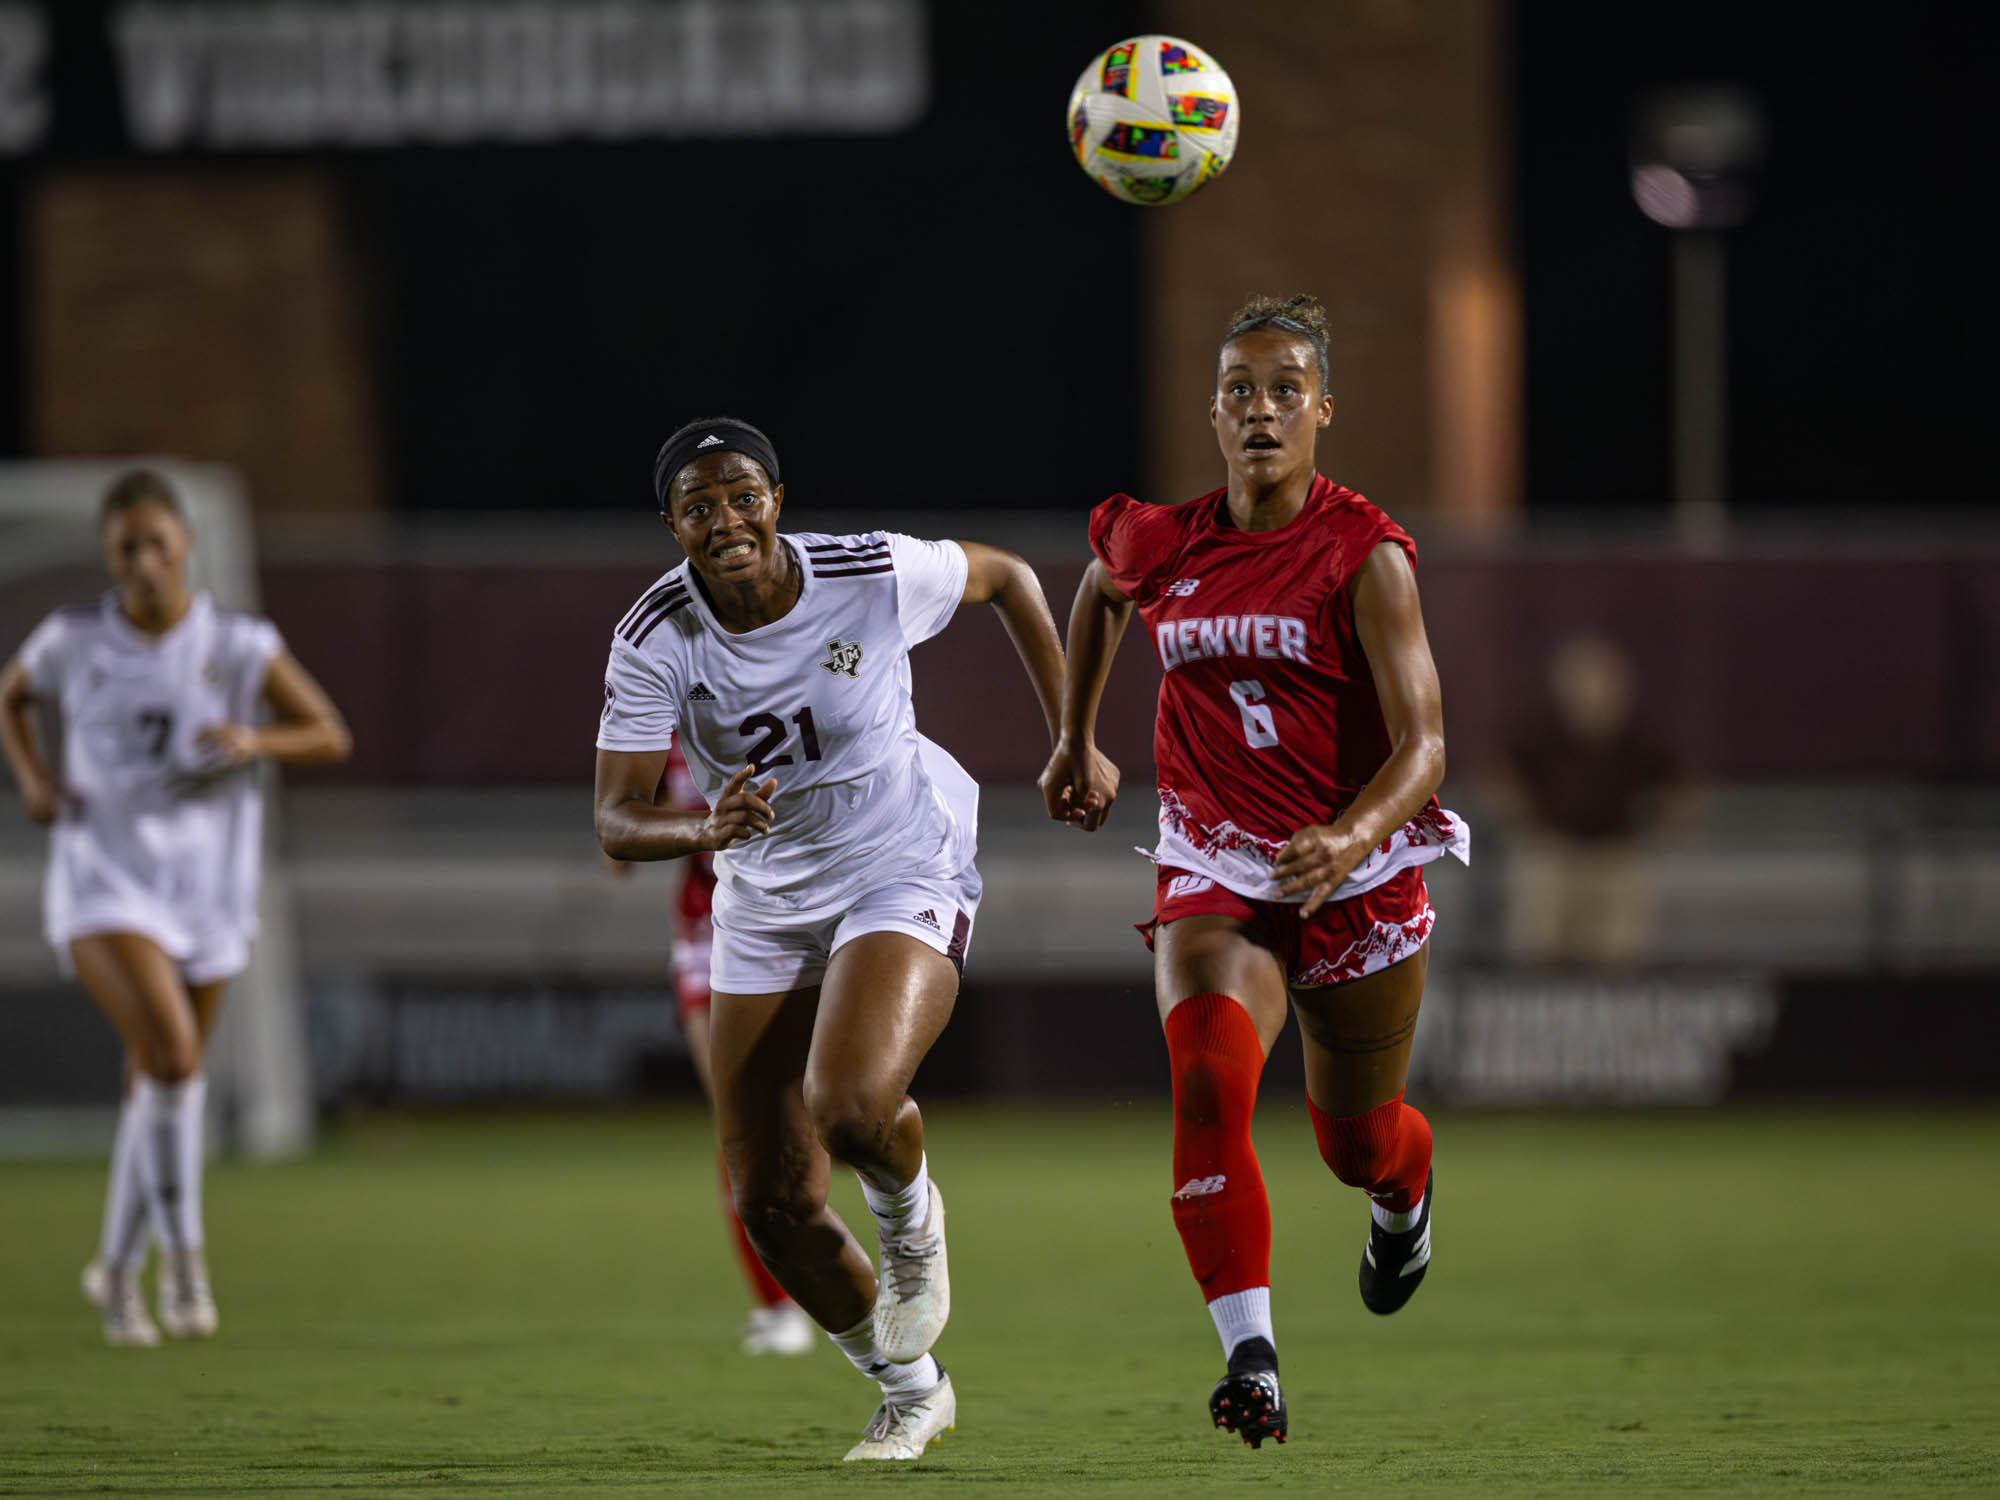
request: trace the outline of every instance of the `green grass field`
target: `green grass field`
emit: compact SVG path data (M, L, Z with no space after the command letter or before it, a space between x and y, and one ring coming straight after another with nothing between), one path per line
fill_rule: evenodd
M1421 1295L1395 1319L1370 1318L1353 1289L1364 1211L1319 1165L1301 1105L1268 1101L1258 1131L1278 1221L1274 1297L1294 1440L1254 1452L1207 1426L1205 1398L1221 1359L1169 1223L1165 1104L1052 1114L933 1105L930 1153L951 1207L955 1316L938 1350L960 1390L960 1426L917 1467L840 1464L877 1398L829 1347L797 1361L745 1360L734 1347L744 1303L715 1212L705 1123L694 1114L372 1120L340 1130L310 1162L270 1169L226 1164L210 1176L209 1221L223 1332L209 1345L107 1351L74 1279L94 1240L102 1172L85 1165L0 1165L0 1494L451 1495L603 1491L804 1497L886 1486L923 1494L1890 1495L2000 1492L2000 1115L1950 1112L1441 1118L1434 1269Z

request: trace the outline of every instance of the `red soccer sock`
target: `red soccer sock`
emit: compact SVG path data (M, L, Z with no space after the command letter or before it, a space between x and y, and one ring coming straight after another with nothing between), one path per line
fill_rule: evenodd
M719 1152L717 1160L721 1178L723 1213L732 1233L732 1244L744 1275L759 1305L768 1308L788 1300L788 1295L763 1264L750 1241L746 1230L735 1210L725 1166Z
M1192 1270L1206 1300L1268 1284L1272 1230L1268 1198L1252 1142L1251 1124L1264 1055L1253 1021L1240 1005L1223 994L1198 994L1172 1008L1165 1023L1175 1110L1172 1213Z
M1339 1180L1366 1192L1388 1212L1408 1212L1423 1194L1432 1158L1433 1138L1427 1119L1400 1096L1360 1115L1337 1118L1324 1113L1308 1098L1308 1107L1321 1156Z

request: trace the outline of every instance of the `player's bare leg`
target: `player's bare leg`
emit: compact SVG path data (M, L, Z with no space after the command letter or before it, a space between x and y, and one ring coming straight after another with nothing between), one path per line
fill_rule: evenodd
M775 1354L789 1356L806 1354L813 1346L812 1322L797 1304L789 1297L762 1262L735 1210L727 1169L718 1150L721 1207L735 1253L755 1301L741 1341L743 1352L753 1355ZM690 1057L703 1097L713 1105L714 1094L710 1058L710 1018L706 1006L684 1008L680 1017Z
M85 1291L104 1313L106 1339L113 1344L154 1344L159 1337L140 1301L136 1282L146 1254L149 1217L177 1265L184 1268L202 1251L199 1187L203 1094L201 1077L202 1031L197 1007L172 960L151 940L134 933L107 933L74 939L69 947L77 975L117 1031L137 1069L114 1147L110 1188L97 1262L85 1271Z
M958 973L951 961L913 936L888 931L865 933L835 950L822 985L821 1012L805 1082L805 1095L819 1138L833 1159L855 1171L876 1224L882 1253L880 1282L874 1314L874 1335L883 1354L897 1363L911 1363L927 1352L948 1319L950 1300L942 1199L927 1170L922 1116L907 1087L948 1020L957 995Z
M825 1329L846 1329L869 1314L875 1300L875 1278L870 1258L826 1201L830 1165L804 1102L804 1078L821 991L817 986L790 992L760 995L715 994L712 1000L710 1053L718 1134L738 1213L763 1261L787 1292Z
M1371 1197L1371 1231L1358 1273L1362 1299L1371 1311L1386 1315L1403 1307L1426 1275L1431 1250L1432 1134L1425 1116L1402 1101L1428 964L1428 946L1398 963L1357 980L1296 991L1293 996L1303 1035L1309 1108L1323 1158L1341 1181L1366 1191Z
M183 1336L214 1332L216 1317L203 1250L195 1249L183 1266L191 1274L175 1277L171 1261L161 1286L162 1320L169 1324L169 1330ZM124 1202L143 1203L144 1197L137 1158L129 1140L133 1121L138 1117L132 1100L139 1069L135 1055L128 1047L122 1060L120 1125L114 1142L112 1175L107 1194L106 1219L120 1217ZM219 1017L227 980L187 986L203 1058ZM85 1296L102 1310L109 1298L109 1271L102 1257L93 1257L81 1273ZM131 1278L134 1288L144 1266L146 1250L143 1244L137 1254L138 1265ZM202 1177L198 1159L189 1178L198 1194ZM165 1250L166 1239L158 1224L153 1226L153 1237ZM173 1296L175 1287L197 1287L192 1295Z
M765 1263L796 1302L819 1323L855 1366L879 1384L884 1403L850 1458L913 1458L931 1434L950 1425L956 1411L949 1383L930 1355L902 1365L885 1357L874 1342L873 1317L878 1287L869 1257L825 1199L831 1162L806 1103L805 1079L823 992L815 987L782 994L747 996L714 994L711 1015L711 1048L718 1129L739 1215Z
M1269 1289L1271 1226L1269 1204L1250 1134L1260 1070L1287 1017L1283 962L1231 916L1197 914L1164 924L1154 932L1156 992L1169 1052L1175 1106L1173 1218L1226 1354L1227 1370L1210 1395L1212 1419L1256 1447L1268 1436L1285 1441L1289 1419L1279 1380Z

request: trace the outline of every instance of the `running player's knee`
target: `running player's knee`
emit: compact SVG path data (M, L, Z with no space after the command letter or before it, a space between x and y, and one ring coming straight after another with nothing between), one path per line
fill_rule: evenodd
M869 1165L881 1159L888 1147L900 1098L885 1104L859 1092L838 1090L807 1099L817 1137L831 1158L847 1166Z
M138 1052L137 1061L140 1072L161 1083L180 1083L193 1076L201 1068L201 1052L199 1038L191 1029L174 1029L147 1039Z

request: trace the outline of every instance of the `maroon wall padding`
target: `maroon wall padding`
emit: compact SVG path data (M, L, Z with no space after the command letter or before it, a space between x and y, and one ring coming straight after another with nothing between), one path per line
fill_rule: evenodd
M1695 559L1625 555L1427 561L1420 570L1428 628L1444 686L1449 757L1454 779L1492 768L1514 728L1538 712L1549 651L1573 632L1593 629L1621 642L1634 658L1642 709L1702 775L1721 778L1899 776L1933 779L2000 778L2000 555L1978 550L1961 556ZM401 784L587 784L611 627L665 565L664 560L627 567L468 567L277 564L263 569L264 602L297 654L334 694L356 732L356 757L339 775L352 782ZM919 725L984 781L1031 782L1044 764L1048 743L1040 712L999 620L982 608L913 655ZM1150 723L1160 672L1144 632L1135 628L1125 641L1106 696L1099 743L1124 769L1128 793L1151 784ZM1070 562L1040 569L1060 628L1081 572Z

